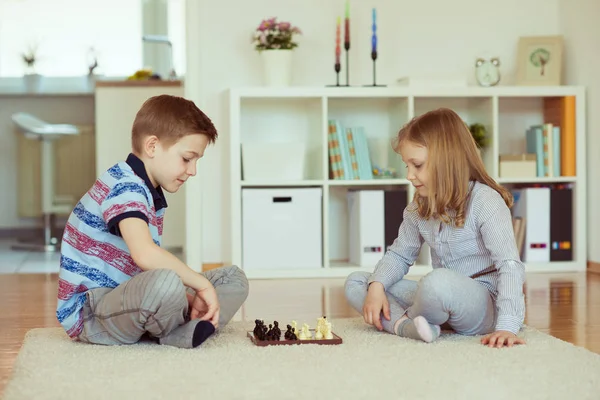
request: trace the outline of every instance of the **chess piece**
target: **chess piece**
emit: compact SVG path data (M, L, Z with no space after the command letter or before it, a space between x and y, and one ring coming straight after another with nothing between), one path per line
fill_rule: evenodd
M321 331L317 329L315 331L315 338L316 340L320 340L323 339L323 335Z
M306 333L304 329L301 329L299 333L298 338L300 340L305 340L310 338L306 335Z
M278 321L274 321L273 336L275 341L276 340L280 340L281 336L281 328L280 330Z
M308 324L304 323L302 327L301 334L304 338L305 340L310 339L312 338L312 334L310 333L309 326ZM302 336L301 339L302 341Z
M327 322L326 325L324 336L327 340L333 339L333 335L331 330L332 328L332 326L330 322Z
M294 319L292 322L292 332L296 335L298 335L297 324L297 323Z
M262 337L262 328L264 323L262 320L256 319L255 322L255 327L253 331L254 336L258 339L261 340L263 339L259 339Z
M291 339L292 335L292 329L291 325L288 324L287 327L287 329L284 335L284 338L287 340L293 340Z

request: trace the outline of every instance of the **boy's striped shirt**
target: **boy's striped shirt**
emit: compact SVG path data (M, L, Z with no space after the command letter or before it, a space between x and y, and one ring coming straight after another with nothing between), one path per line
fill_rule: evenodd
M58 291L57 318L67 333L72 338L76 338L81 331L83 323L81 311L86 300L86 292L90 289L101 287L114 288L142 271L133 260L126 244L119 232L118 223L128 217L140 218L147 222L154 242L160 246L163 226L163 218L167 204L162 190L154 188L149 179L142 161L131 153L125 162L119 162L110 168L96 180L93 186L78 202L68 219L62 239Z

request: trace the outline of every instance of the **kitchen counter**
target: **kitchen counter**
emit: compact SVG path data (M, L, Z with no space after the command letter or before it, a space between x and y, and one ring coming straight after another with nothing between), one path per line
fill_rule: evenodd
M179 87L183 86L183 82L180 80L169 81L165 80L145 80L141 81L129 80L101 80L96 82L96 87Z
M94 93L94 81L85 76L79 77L54 77L31 76L27 77L10 77L0 78L0 97L7 96L28 96L32 97L53 96L92 96Z

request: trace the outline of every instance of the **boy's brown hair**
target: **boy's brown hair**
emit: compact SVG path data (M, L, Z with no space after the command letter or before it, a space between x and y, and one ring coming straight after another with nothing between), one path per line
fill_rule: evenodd
M133 153L142 154L143 139L148 136L156 136L165 148L169 147L185 136L192 134L201 134L207 136L210 143L214 143L219 135L210 119L191 101L181 97L169 95L157 95L146 100L136 115L132 129L132 145Z

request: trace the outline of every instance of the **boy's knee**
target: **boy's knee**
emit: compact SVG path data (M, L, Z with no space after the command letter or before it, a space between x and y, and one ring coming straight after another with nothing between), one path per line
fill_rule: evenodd
M249 293L249 283L246 275L242 269L237 266L233 265L225 268L227 268L228 281L231 287L232 283L236 288L238 292L245 300Z
M163 302L181 302L186 303L185 287L180 277L175 271L168 269L158 269L156 270L147 271L148 277L144 294L144 302L150 301L154 304L157 300Z

